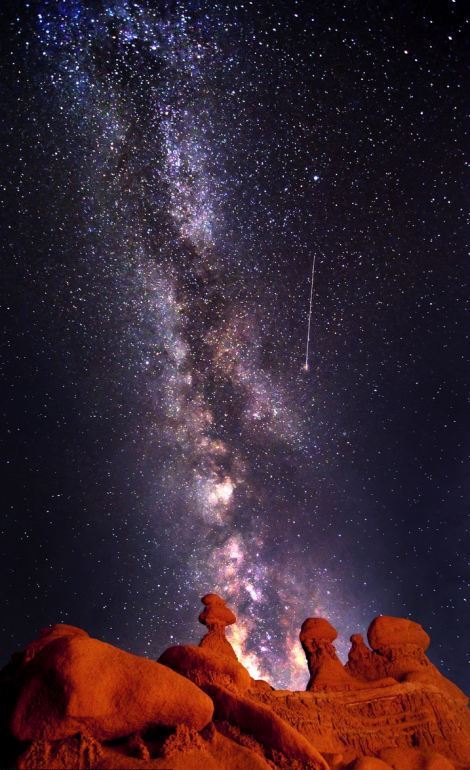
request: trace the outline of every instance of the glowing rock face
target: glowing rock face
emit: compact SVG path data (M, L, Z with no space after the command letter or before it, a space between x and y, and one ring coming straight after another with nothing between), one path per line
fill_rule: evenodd
M225 636L225 629L237 623L235 615L219 595L209 592L202 599L204 607L198 618L208 629L199 646L184 645L168 648L157 663L128 653L92 638L76 627L58 624L47 629L1 672L0 759L4 765L26 770L70 770L75 767L131 770L157 768L203 770L290 770L301 766L310 770L457 770L470 766L470 719L464 694L441 675L424 655L430 639L421 626L406 619L379 617L372 622L368 636L375 649L369 649L360 635L354 634L348 664L343 666L335 652L336 629L324 617L308 617L301 627L300 638L311 677L306 691L275 690L265 681L253 680ZM12 743L13 736L24 744ZM389 676L392 670L400 681Z
M145 728L148 723L173 727L182 723L199 730L211 721L213 709L210 699L187 679L159 664L147 659L135 656L85 635L75 634L54 638L39 651L22 672L27 681L22 688L13 713L11 724L13 734L21 741L44 739L59 740L85 730L101 741L122 737Z

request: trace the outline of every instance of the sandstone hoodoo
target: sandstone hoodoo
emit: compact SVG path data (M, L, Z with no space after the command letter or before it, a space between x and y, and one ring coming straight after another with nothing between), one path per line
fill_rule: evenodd
M185 676L203 689L206 685L216 684L226 687L230 690L243 692L251 686L252 682L250 674L237 659L235 652L225 635L225 627L236 622L236 616L226 605L223 599L215 594L207 594L201 599L205 609L199 614L199 621L208 627L208 631L197 646L187 645L177 645L166 650L159 659L160 662Z
M333 643L338 635L336 630L326 619L314 617L306 619L302 625L299 638L306 656L310 677L307 687L307 691L336 690L343 690L358 689L358 682L347 672L337 656Z
M199 616L199 622L206 626L208 630L206 634L201 640L199 646L207 650L211 650L217 654L225 655L236 659L236 655L225 634L225 630L227 626L236 623L236 616L226 605L225 601L216 594L210 593L201 598L204 607Z
M422 627L410 620L380 616L371 623L368 632L368 647L361 635L353 633L347 665L342 664L333 645L338 633L325 618L307 618L299 632L310 676L305 692L276 691L253 680L225 636L225 629L237 619L222 598L212 593L204 596L199 621L208 628L199 645L177 645L166 650L157 662L131 654L93 638L80 628L59 624L46 629L20 653L16 653L0 674L0 766L36 770L75 768L189 770L455 770L470 770L470 720L465 693L443 676L425 655L431 640Z

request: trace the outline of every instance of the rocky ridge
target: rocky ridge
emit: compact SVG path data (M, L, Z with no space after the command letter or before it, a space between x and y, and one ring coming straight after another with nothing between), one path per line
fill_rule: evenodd
M217 594L207 594L202 600L204 607L198 619L208 628L199 645L176 645L166 650L157 661L139 657L92 638L83 630L61 623L46 629L0 672L0 766L28 770L83 769L244 770L470 770L470 717L466 695L438 671L425 654L431 639L420 625L406 619L381 616L373 620L368 631L368 646L360 635L353 634L348 662L343 666L335 651L336 630L325 618L306 618L299 637L306 656L310 678L305 692L280 691L254 679L239 661L224 632L227 626L237 622L234 614Z

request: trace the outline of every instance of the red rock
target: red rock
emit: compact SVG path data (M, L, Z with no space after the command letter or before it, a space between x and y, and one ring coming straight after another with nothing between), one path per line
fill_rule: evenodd
M272 765L266 761L263 755L256 753L247 746L240 745L217 732L211 752L211 756L216 767L225 770L272 770ZM206 765L200 765L201 770L206 770ZM183 765L182 770L187 770Z
M380 757L384 759L393 770L455 770L455 765L447 759L441 754L429 749L403 748L391 748L380 751Z
M428 649L430 642L430 637L418 623L407 619L387 616L379 616L373 620L369 627L367 635L370 647L374 650L379 650L386 648L408 645L416 646L425 651Z
M452 698L468 703L468 698L456 685L443 676L427 657L425 653L430 641L429 637L419 624L409 620L384 616L380 616L372 621L368 631L368 639L373 651L372 655L368 657L367 667L370 673L374 670L400 681L432 684L448 694ZM365 673L364 660L360 663L358 656L353 656L352 665L348 667L352 673L359 672L362 664Z
M272 765L265 760L262 753L257 753L247 746L240 745L214 730L214 734L207 740L203 740L197 735L188 734L186 742L180 735L172 736L169 742L171 746L168 752L165 748L163 757L131 756L122 752L121 747L100 745L87 736L74 736L63 741L34 743L20 758L17 765L19 770L77 770L77 768L93 768L93 770L255 770L272 770Z
M78 636L85 637L89 637L87 632L77 627L66 624L55 624L40 630L39 637L28 644L22 654L21 662L24 664L28 662L48 644L58 638Z
M337 631L328 621L322 618L307 618L302 625L299 637L306 656L310 677L306 690L315 691L327 690L331 691L338 690L346 691L360 689L365 686L362 680L356 678L346 669L338 658L332 642L337 636ZM376 683L376 686L388 686L391 682L384 680Z
M222 625L224 628L228 625L234 624L236 621L236 616L226 605L225 601L218 594L210 593L202 597L201 601L205 605L205 609L199 614L199 621L203 624L209 627L213 625Z
M279 751L289 760L303 763L301 767L310 767L314 770L329 770L328 765L316 748L293 727L274 713L271 709L244 696L234 694L222 687L213 684L207 689L215 704L215 715L217 719L225 720L236 726L243 732L253 736L258 741L269 751Z
M344 756L341 754L336 754L324 753L322 754L330 769L331 770L345 770L345 766L351 763L345 763Z
M352 646L348 654L348 661L345 667L353 676L362 680L370 682L386 678L387 667L386 660L381 656L373 652L365 643L361 634L355 634L350 637ZM396 683L395 679L390 678L390 684Z
M223 655L232 658L236 660L236 654L225 635L225 628L229 625L236 623L236 616L226 605L224 600L216 594L211 593L204 596L201 601L206 606L199 616L199 621L208 628L208 632L200 641L199 646L209 650L219 655Z
M318 617L310 617L305 620L302 625L299 637L301 642L309 640L315 640L321 642L326 642L330 643L334 642L338 635L336 629L332 626L328 620Z
M228 688L243 692L249 688L252 682L250 674L237 660L230 657L214 653L211 648L204 648L186 645L181 645L168 648L159 658L159 662L189 679L202 689L211 684L219 684Z
M377 756L383 748L393 746L408 748L411 742L422 749L430 746L456 764L459 769L470 768L470 714L465 704L460 700L453 699L432 685L426 684L398 683L387 688L376 688L374 683L370 683L369 687L348 691L271 692L249 691L250 697L264 704L296 728L323 754L344 754L345 764L361 756Z
M38 740L31 744L19 759L17 766L19 770L35 770L42 769L47 770L62 770L66 768L92 768L99 767L105 753L99 742L85 734L72 736L62 741L54 741Z
M57 740L85 730L98 739L105 740L131 734L152 724L171 726L183 723L201 730L211 719L213 710L212 702L204 693L187 679L156 662L135 656L104 643L83 635L59 636L48 643L22 671L23 683L13 712L11 727L16 738L23 741L40 739Z
M355 688L355 683L347 673L337 657L335 649L331 642L337 638L337 632L327 620L322 618L307 618L302 625L299 638L306 656L310 677L306 690L345 689Z
M134 656L93 639L80 629L60 624L47 629L21 653L16 653L0 675L0 766L32 770L66 770L79 767L106 770L320 770L470 770L470 716L463 693L441 675L424 654L429 639L422 629L408 620L380 618L371 623L370 637L377 650L368 648L360 635L353 635L347 667L342 666L332 645L337 633L328 621L320 618L306 619L300 635L310 669L310 689L305 692L276 691L264 682L253 682L225 638L225 627L236 619L219 596L208 594L200 617L209 630L201 647L183 646L170 648L159 658L165 665ZM31 745L15 742L15 737ZM215 722L210 722L215 707Z
M201 602L206 606L199 616L199 621L208 627L208 632L201 641L198 647L187 645L174 646L166 650L159 658L159 662L185 676L201 688L211 684L216 684L242 692L248 689L252 683L251 675L238 660L232 647L224 635L226 626L236 622L236 616L226 605L224 600L216 594L211 593L204 596Z
M372 757L362 757L355 761L349 770L391 770L391 766L385 762L380 759Z

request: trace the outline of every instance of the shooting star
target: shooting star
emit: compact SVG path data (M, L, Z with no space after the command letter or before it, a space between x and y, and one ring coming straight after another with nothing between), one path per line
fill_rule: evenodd
M312 315L313 293L314 282L315 264L315 260L316 256L314 253L312 264L310 291L309 311L308 318L308 323L307 338L306 347L305 362L303 366L303 371L308 372L309 370L309 349L310 345L311 323Z

